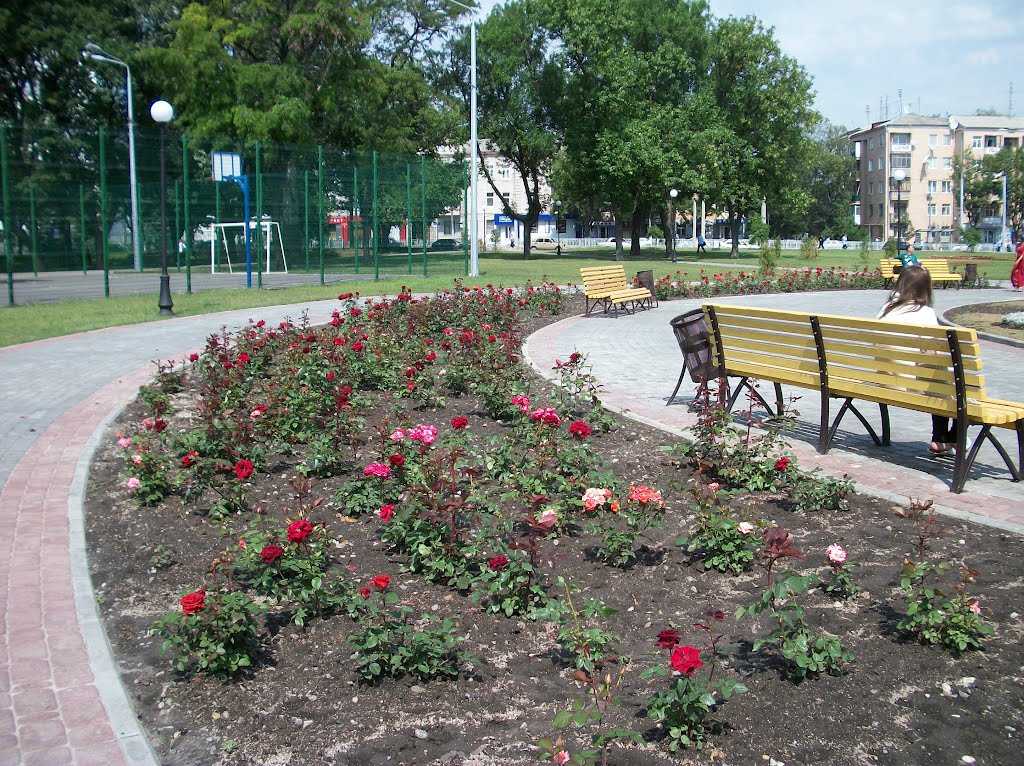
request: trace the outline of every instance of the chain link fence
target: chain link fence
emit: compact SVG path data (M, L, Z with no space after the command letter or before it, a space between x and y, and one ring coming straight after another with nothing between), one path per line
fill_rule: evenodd
M351 152L336 147L254 143L242 145L215 139L194 140L180 131L155 129L135 127L135 194L138 208L137 227L132 202L132 175L127 131L0 125L0 158L2 162L2 232L5 262L3 286L8 304L158 291L157 276L166 255L173 293L229 287L273 287L408 275L465 275L468 269L468 228L461 212L467 210L468 169L464 160ZM238 155L241 178L213 181L213 152ZM166 171L161 179L161 153Z

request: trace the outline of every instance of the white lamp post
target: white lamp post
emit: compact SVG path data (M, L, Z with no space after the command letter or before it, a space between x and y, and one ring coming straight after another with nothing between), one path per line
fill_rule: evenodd
M167 240L165 145L166 126L173 118L174 114L173 107L167 101L159 100L152 104L150 110L151 116L160 126L160 198L161 220L161 263L160 290L158 305L161 315L171 315L173 306L169 285Z
M1007 183L1008 179L1006 173L1001 171L992 176L993 180L1002 178L1002 210L999 245L1001 249L1006 240L1007 222L1007 191L1008 193Z
M470 255L469 276L479 276L478 225L478 177L479 173L478 164L477 77L476 22L474 18L471 22L471 103L470 127L471 133L470 141L471 161L471 194L472 216L470 220ZM454 4L475 14L478 9L467 5L457 0L451 0Z
M131 71L127 63L109 54L96 44L88 43L82 54L95 61L110 63L122 66L126 69L127 85L127 111L129 150L130 197L133 240L133 266L135 271L141 272L143 267L142 261L141 234L139 226L139 212L136 169L133 109L133 91Z

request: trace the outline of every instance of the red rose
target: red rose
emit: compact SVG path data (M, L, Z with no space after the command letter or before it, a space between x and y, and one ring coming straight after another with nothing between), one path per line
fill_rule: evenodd
M378 514L379 518L385 523L389 522L392 517L394 513L394 505L390 504L383 506L379 509Z
M357 341L357 342L353 343L352 348L353 351L358 352L362 350L363 349L363 345L361 342Z
M290 524L287 531L287 538L289 542L303 542L313 530L312 523L305 519L301 519Z
M458 430L462 430L468 426L468 419L463 416L457 416L452 418L451 423L453 429Z
M688 645L686 646L676 646L672 653L670 660L673 669L688 676L692 675L694 671L702 667L704 663L700 659L700 651L692 646Z
M202 610L205 606L205 590L200 589L181 598L179 602L185 615L192 615Z
M284 552L283 548L277 545L266 545L261 551L261 558L264 564L270 564L276 561L282 557Z
M574 436L581 440L588 437L593 433L591 428L585 421L575 421L570 424L568 431L570 435Z
M503 555L498 555L488 560L488 565L491 570L495 572L499 571L508 565L508 559Z
M371 595L372 591L369 587L363 587L359 589L360 596L364 599L369 599Z
M400 454L394 454L389 457L389 461L390 465L397 468L401 468L404 464L405 460L404 456Z
M195 362L199 360L199 354L195 353L193 353L189 355L189 361L191 362Z
M237 359L237 363L242 366L248 362L250 358L249 355L243 352L238 355Z
M389 575L378 575L371 579L371 585L378 590L383 591L387 590L390 585L391 579Z
M157 432L163 432L167 427L167 423L165 420L157 418L153 425L153 430Z
M196 450L191 450L187 453L181 459L181 466L184 468L188 468L194 465L197 454Z
M251 476L254 472L253 462L243 459L236 463L233 470L237 478L241 481Z
M331 372L327 373L326 378L327 381L331 381L335 379L335 374L332 370Z
M679 635L677 629L667 629L660 632L657 636L657 641L660 647L664 649L671 649L679 644Z
M777 471L783 472L787 470L791 461L788 457L782 457L775 462L774 466Z

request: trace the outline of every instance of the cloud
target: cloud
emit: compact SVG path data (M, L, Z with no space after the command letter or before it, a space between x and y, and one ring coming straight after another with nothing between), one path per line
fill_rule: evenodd
M978 66L991 66L997 64L1000 60L1000 55L999 50L993 47L982 50L969 52L967 58L968 63Z

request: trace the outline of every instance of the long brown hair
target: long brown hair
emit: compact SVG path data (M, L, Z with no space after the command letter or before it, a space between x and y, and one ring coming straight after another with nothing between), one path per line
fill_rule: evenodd
M914 306L913 311L925 306L931 307L933 303L933 295L931 279L928 271L920 266L908 266L902 270L881 316L884 317L894 310L904 306Z

